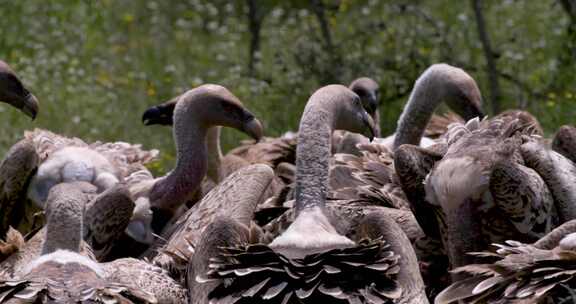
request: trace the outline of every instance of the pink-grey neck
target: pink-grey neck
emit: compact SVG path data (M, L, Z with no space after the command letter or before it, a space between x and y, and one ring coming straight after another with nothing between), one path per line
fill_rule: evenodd
M183 120L176 120L174 124L173 132L176 145L176 166L169 174L159 180L154 186L150 195L151 203L152 207L161 209L174 211L188 200L200 186L201 182L207 171L207 142L206 138L207 130L207 126L202 121L200 117L192 117L189 119Z
M406 105L398 121L394 143L394 150L403 144L419 145L421 138L433 112L442 101L438 93L435 89L429 73L427 73L417 80Z
M305 209L319 206L324 208L326 196L328 189L329 160L331 153L331 135L334 128L334 119L330 109L326 109L326 104L321 103L321 100L317 100L311 99L305 109L301 121L298 134L298 141L296 163L296 213L298 214Z

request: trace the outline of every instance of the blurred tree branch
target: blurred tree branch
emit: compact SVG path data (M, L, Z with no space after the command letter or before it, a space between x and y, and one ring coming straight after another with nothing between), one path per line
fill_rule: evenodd
M441 53L442 61L449 61L453 58L452 53L454 47L451 42L448 36L449 29L443 24L441 20L437 20L430 14L417 5L401 5L406 12L411 13L416 16L423 19L427 24L431 25L434 30L435 34L434 35L438 37L442 46L440 49Z
M326 20L325 8L324 3L320 0L311 0L311 6L314 13L319 23L323 38L325 47L328 52L332 52L333 50L332 36L330 30L327 19Z
M497 60L496 53L493 51L488 34L486 24L482 10L482 0L471 0L472 7L474 12L479 38L481 42L486 62L489 81L490 96L492 111L495 114L500 112L501 108L500 102L501 96L501 92L498 77L498 72L496 60Z
M343 65L341 61L342 59L339 55L333 41L332 35L326 13L328 7L325 4L322 0L311 0L310 2L312 11L316 17L320 27L324 49L328 56L331 68L319 74L322 83L335 83L340 82L341 69Z
M572 62L576 61L576 4L576 0L560 0L560 4L561 3L564 10L568 15L570 20L567 29L568 38L567 44L568 48L567 48L569 59Z
M564 84L573 82L573 66L576 61L576 0L559 0L560 3L564 11L569 17L569 21L566 28L566 36L560 49L559 60L560 64L558 72L554 75L554 79L551 83L551 87L554 89L559 89L557 84ZM568 76L572 76L568 81L563 81L559 79L568 75Z
M261 27L265 16L263 9L258 6L257 0L246 0L248 8L248 15L247 13L249 27L250 37L249 51L248 68L248 72L249 76L254 76L255 73L256 55L260 50Z
M570 19L571 26L575 26L573 25L576 24L576 0L560 0L560 2L563 8L568 15L569 15Z

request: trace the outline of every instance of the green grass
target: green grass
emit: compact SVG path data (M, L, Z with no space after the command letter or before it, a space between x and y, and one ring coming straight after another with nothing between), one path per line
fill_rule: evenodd
M88 140L125 141L141 143L147 148L159 148L163 153L162 167L169 167L173 161L174 150L169 127L143 127L139 118L145 109L200 84L210 82L225 85L243 101L264 123L267 135L276 136L285 131L296 129L303 106L311 93L330 78L345 84L359 76L372 76L381 83L383 94L389 98L382 110L384 132L392 132L406 97L391 97L408 90L419 73L432 62L444 61L467 66L485 93L487 88L483 59L468 1L426 1L415 7L402 5L403 1L340 1L340 6L328 14L337 64L325 51L315 15L301 6L280 5L284 1L269 1L262 36L262 50L256 76L248 77L247 67L249 32L241 2L196 0L182 1L136 1L88 0L82 1L0 0L0 58L10 63L41 103L41 113L34 123L8 106L0 105L0 156L21 137L24 130L37 127ZM560 125L572 121L576 99L573 68L558 65L558 55L562 50L567 19L556 1L504 1L490 4L486 13L495 48L500 53L499 68L516 77L542 96L530 96L510 82L502 81L506 107L524 106L536 113L549 134ZM225 130L222 137L225 148L232 147L245 137L236 131Z

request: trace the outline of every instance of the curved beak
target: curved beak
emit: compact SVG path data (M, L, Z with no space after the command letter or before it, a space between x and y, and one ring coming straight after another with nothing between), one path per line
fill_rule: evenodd
M154 239L151 228L143 221L139 220L132 220L128 225L125 231L129 236L138 242L146 244L152 244Z
M365 111L363 111L362 118L363 121L365 126L364 131L362 134L367 137L368 137L370 141L374 141L373 140L376 135L376 127L374 121L370 115Z
M367 99L367 103L365 104L366 110L373 118L374 116L376 111L377 111L379 104L375 94L374 93L370 93L369 97Z
M154 106L149 108L143 113L142 120L143 124L147 126L152 125L158 124L163 125L172 125L173 121L172 112L170 111L163 111L159 106Z
M263 136L263 127L261 123L256 117L253 118L245 122L242 126L242 131L254 139L258 142Z
M33 121L36 117L39 110L39 103L36 97L32 94L28 94L27 96L23 98L21 106L19 109L25 114L30 117L31 117Z
M485 115L482 110L481 107L473 103L471 103L466 107L465 111L464 116L466 116L465 120L469 120L474 118L477 117L481 120L483 119Z

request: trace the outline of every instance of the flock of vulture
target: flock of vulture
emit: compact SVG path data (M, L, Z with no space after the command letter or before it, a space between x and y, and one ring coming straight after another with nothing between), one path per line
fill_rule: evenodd
M207 83L145 111L143 124L171 125L176 149L176 163L165 176L154 177L146 167L159 153L127 142L88 142L39 129L29 131L10 149L0 165L0 263L0 303L416 303L555 303L573 292L576 269L576 128L563 125L551 140L545 137L536 118L525 111L510 110L491 118L483 117L481 92L473 78L461 69L445 64L433 64L417 79L393 135L380 137L378 84L370 78L360 78L348 85L328 85L313 92L304 110L297 133L289 132L278 138L263 137L263 125L227 88ZM7 64L0 61L0 99L34 118L39 110L38 102ZM219 142L221 127L235 128L253 138L223 156ZM439 117L433 111L443 102L454 112Z

